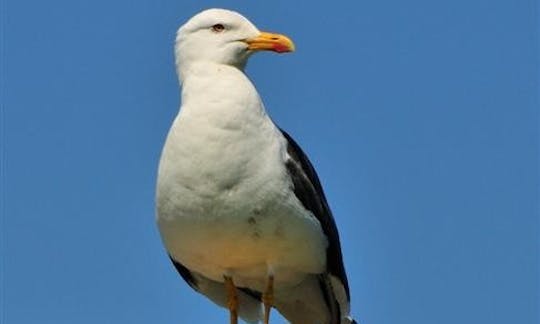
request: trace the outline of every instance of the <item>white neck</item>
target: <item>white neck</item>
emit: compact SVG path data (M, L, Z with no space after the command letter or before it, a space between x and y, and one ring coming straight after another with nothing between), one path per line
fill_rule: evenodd
M207 72L212 72L212 66L217 67L228 67L236 69L243 73L247 62L247 56L243 59L236 65L227 64L210 62L206 61L196 61L188 63L180 60L181 56L177 55L176 62L176 69L180 84L183 84L187 77L192 74L199 74Z
M197 115L200 116L204 114L205 118L235 120L239 122L243 119L242 115L248 116L254 114L265 115L264 108L260 98L255 88L243 71L234 66L210 63L203 63L191 64L189 70L185 71L182 89L182 109L181 114L189 114L193 116Z

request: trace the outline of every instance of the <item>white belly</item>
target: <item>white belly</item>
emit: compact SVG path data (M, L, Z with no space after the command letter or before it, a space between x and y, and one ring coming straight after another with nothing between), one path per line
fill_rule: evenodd
M224 274L234 277L237 285L261 289L270 271L276 275L276 285L283 284L292 285L301 280L306 273L320 273L324 268L326 243L321 234L320 225L309 218L289 213L285 208L280 207L265 211L264 216L253 211L244 213L209 215L184 215L170 219L159 218L159 226L169 253L186 267L216 281L222 281Z
M303 208L292 192L290 182L283 164L283 142L275 140L275 129L256 129L250 137L235 131L205 130L199 134L182 130L182 125L175 125L169 134L160 165L157 190L158 224L164 242L169 254L187 268L213 280L222 281L224 275L232 276L238 286L262 290L269 272L274 273L276 286L297 284L307 273L322 273L326 260L326 239L317 220ZM213 142L209 138L220 138Z

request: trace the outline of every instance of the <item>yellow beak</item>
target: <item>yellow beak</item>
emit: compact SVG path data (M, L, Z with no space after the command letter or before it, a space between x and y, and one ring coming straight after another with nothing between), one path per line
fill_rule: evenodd
M261 34L257 37L245 40L248 45L248 49L253 51L266 50L274 51L279 53L292 52L296 49L291 39L284 35L272 33L265 32L261 32Z

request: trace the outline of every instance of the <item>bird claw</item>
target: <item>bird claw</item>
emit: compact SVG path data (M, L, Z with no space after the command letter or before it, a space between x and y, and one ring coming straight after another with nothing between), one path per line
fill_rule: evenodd
M274 278L272 274L268 278L266 289L262 296L262 300L264 305L264 324L269 324L269 321L271 309L273 305L274 299L274 290L273 292Z
M224 280L225 286L227 293L227 306L230 312L230 324L237 324L238 322L238 297L235 285L231 277L225 276L224 275Z

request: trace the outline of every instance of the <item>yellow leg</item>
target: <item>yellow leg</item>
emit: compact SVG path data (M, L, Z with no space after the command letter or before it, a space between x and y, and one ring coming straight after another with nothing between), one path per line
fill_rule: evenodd
M271 309L273 305L274 299L274 290L273 292L274 278L271 274L268 278L266 289L262 296L262 300L264 305L264 324L269 324L269 321Z
M229 309L230 313L230 324L237 324L238 322L238 298L236 290L236 288L231 277L225 276L224 275L224 279L225 287L227 291L227 305Z

